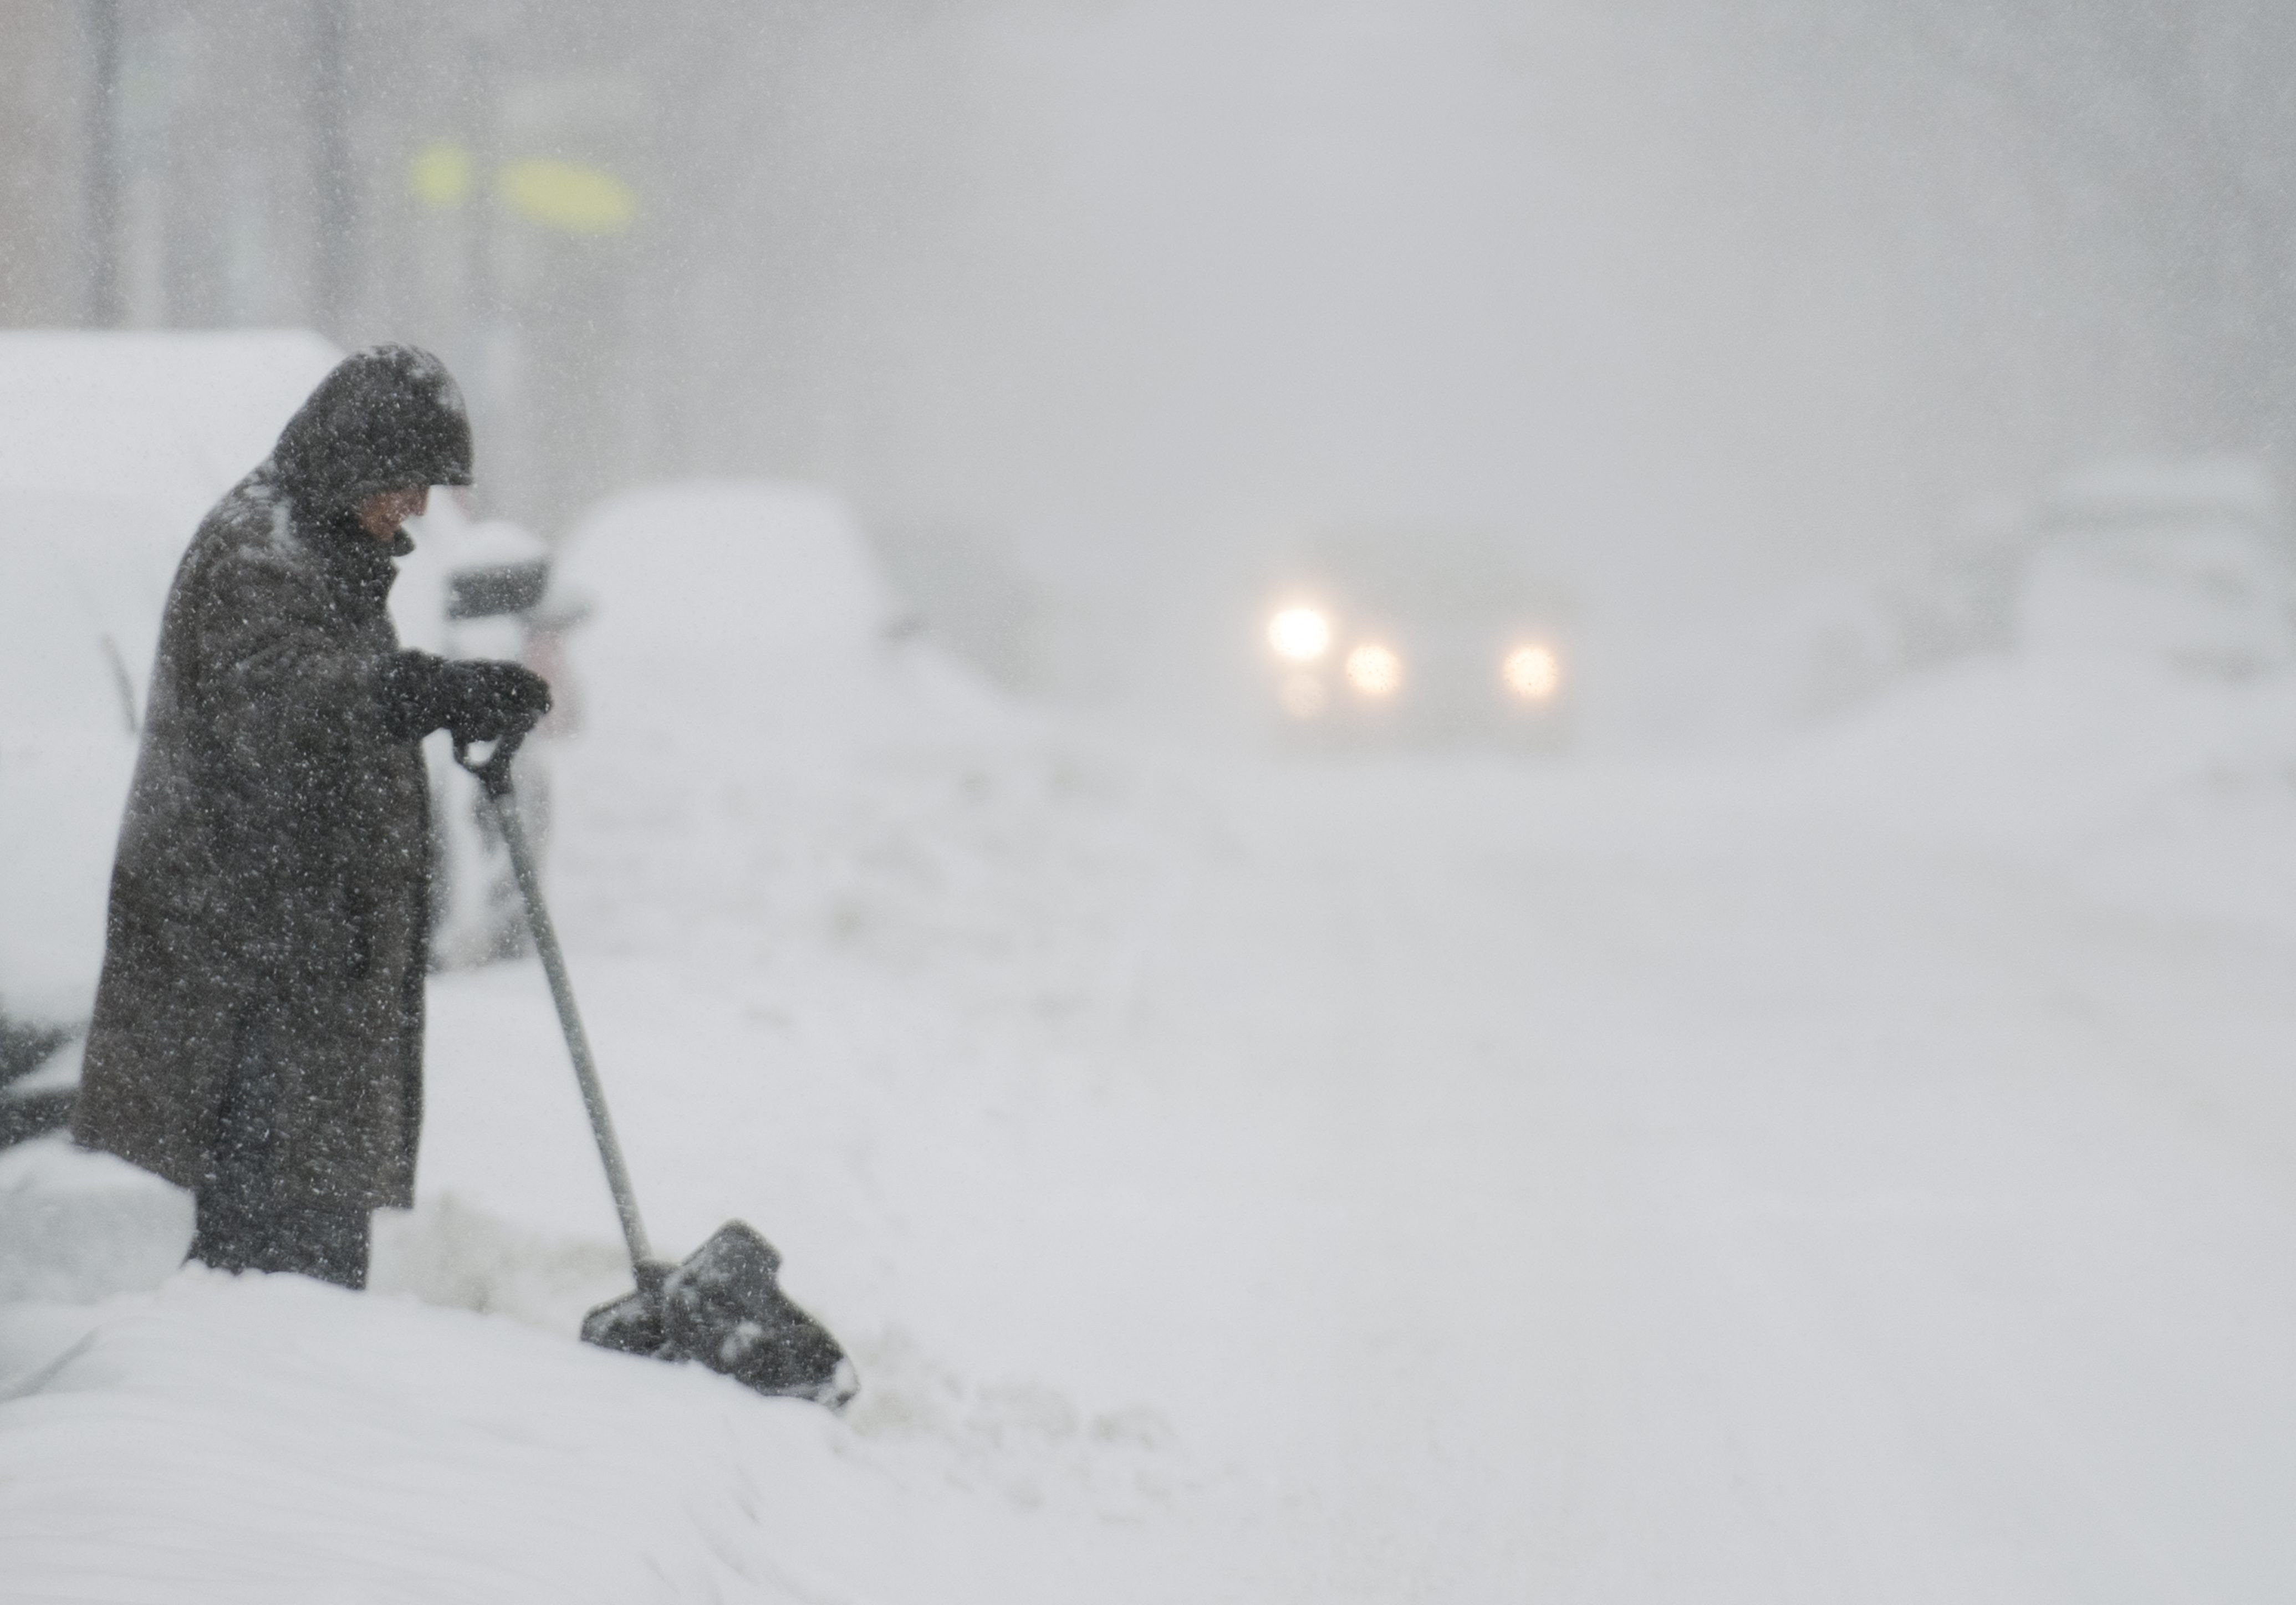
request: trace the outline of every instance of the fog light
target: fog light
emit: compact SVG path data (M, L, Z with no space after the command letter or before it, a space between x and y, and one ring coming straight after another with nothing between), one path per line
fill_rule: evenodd
M1502 677L1507 688L1519 697L1530 701L1546 701L1559 690L1561 674L1559 659L1554 649L1542 645L1524 645L1511 651L1502 664Z
M1310 662L1319 658L1329 649L1332 635L1331 622L1324 614L1311 608L1299 607L1278 611L1269 621L1267 635L1270 646L1281 657L1294 662Z
M1401 660L1395 651L1382 644L1366 643L1356 647L1346 659L1345 674L1357 691L1368 697L1383 698L1392 694L1399 688L1402 676Z

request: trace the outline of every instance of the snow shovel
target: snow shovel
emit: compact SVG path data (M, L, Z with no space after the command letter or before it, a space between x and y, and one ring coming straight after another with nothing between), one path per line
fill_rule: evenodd
M797 1396L840 1411L858 1389L856 1369L827 1329L787 1298L775 1281L781 1257L765 1238L744 1222L727 1222L681 1265L654 1257L639 1213L512 792L511 761L520 738L496 742L484 762L473 762L464 743L456 745L456 762L476 776L510 857L615 1203L633 1266L636 1291L591 1310L581 1325L581 1339L604 1348L673 1362L696 1361L765 1395Z

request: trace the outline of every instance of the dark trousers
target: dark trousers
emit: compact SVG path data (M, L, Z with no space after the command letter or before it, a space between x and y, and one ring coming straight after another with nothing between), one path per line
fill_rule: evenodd
M245 1033L243 1050L222 1108L214 1172L196 1194L196 1232L187 1257L219 1270L299 1273L352 1290L363 1290L368 1278L373 1217L368 1210L283 1203L279 1196L274 1135L278 1083L268 1051L268 1032L258 1027Z
M372 1216L368 1211L292 1207L210 1187L196 1194L196 1232L187 1257L219 1270L299 1273L357 1291L367 1281L372 1238Z

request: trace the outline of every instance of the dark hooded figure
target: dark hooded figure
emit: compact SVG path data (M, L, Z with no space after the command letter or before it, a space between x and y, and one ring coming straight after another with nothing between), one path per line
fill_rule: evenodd
M177 571L166 605L142 743L111 880L106 950L73 1125L78 1142L115 1153L197 1193L196 1258L218 1268L295 1271L356 1288L365 1280L373 1208L410 1205L419 1132L430 852L422 735L442 726L475 741L523 731L549 708L547 685L512 662L452 662L400 649L385 606L398 556L413 549L400 521L424 510L430 486L471 483L471 431L455 384L434 356L388 345L350 356L329 374L286 426L271 457L226 495L201 524Z

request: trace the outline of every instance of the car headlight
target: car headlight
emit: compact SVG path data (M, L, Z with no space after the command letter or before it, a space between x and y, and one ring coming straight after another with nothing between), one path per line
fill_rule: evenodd
M1293 662L1307 663L1321 658L1330 646L1332 632L1330 618L1314 608L1302 606L1284 609L1275 613L1269 621L1267 635L1269 644L1278 656Z
M1402 677L1401 658L1391 649L1377 643L1366 643L1353 649L1345 659L1344 671L1349 681L1360 694L1382 699L1398 691Z
M1559 657L1553 648L1541 644L1525 644L1512 650L1503 661L1501 671L1503 682L1513 693L1527 701L1542 702L1551 699L1561 686L1561 666Z

